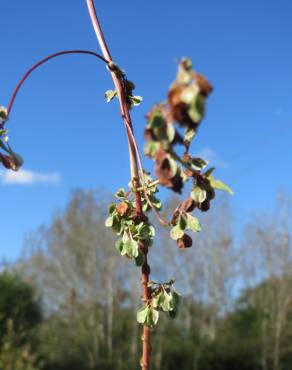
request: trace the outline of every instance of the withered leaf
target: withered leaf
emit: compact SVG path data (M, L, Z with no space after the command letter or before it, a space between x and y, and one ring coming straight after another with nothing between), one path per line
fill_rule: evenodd
M180 249L190 248L192 245L192 239L188 234L184 234L183 237L177 240L177 244Z
M129 208L128 204L124 202L121 203L116 206L117 213L122 217L126 214Z
M200 88L201 92L206 96L207 96L212 92L213 88L207 79L202 75L196 72L193 72L193 75L197 83Z

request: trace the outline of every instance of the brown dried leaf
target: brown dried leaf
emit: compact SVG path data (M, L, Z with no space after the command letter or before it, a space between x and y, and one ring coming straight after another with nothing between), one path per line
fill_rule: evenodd
M194 72L193 71L193 75L195 79L197 82L198 86L199 86L201 91L206 97L212 92L213 88L211 84L209 82L204 76L199 74L200 73Z
M120 204L116 206L117 214L118 212L119 216L123 217L127 212L129 208L128 204L124 202L120 203Z
M192 239L188 234L184 234L183 237L177 240L177 244L180 249L190 248L192 245Z

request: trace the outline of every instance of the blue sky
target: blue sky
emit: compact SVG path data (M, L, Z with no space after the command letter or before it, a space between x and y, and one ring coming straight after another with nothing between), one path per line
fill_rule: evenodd
M215 89L208 103L207 117L202 124L198 137L192 148L194 152L206 154L218 167L217 176L232 186L236 193L232 200L237 220L245 220L253 209L270 209L278 191L284 189L291 192L292 184L291 162L292 118L291 100L292 92L292 52L291 45L292 23L292 0L201 1L187 0L183 2L150 0L146 2L97 2L96 6L113 57L126 71L129 78L137 84L136 94L144 96L144 103L132 113L138 141L142 146L145 114L153 104L164 99L168 86L175 77L177 60L182 56L190 56L197 70L208 77ZM65 56L51 62L39 69L27 82L18 97L9 121L11 144L25 159L24 171L20 180L27 182L17 184L3 171L0 175L1 207L1 230L0 255L12 261L20 252L23 236L41 224L49 221L55 212L65 206L73 188L103 188L112 191L128 183L128 154L124 130L120 117L117 103L105 104L103 92L112 87L112 82L102 63L89 56ZM85 0L40 2L36 0L14 2L1 0L1 13L0 105L6 105L18 80L31 65L48 54L65 49L80 49L99 50L88 16ZM145 160L145 167L151 170L151 163Z

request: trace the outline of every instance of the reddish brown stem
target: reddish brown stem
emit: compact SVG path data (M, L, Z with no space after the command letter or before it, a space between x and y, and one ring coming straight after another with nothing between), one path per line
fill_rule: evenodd
M50 60L57 57L62 55L73 54L85 54L94 56L99 59L105 62L106 63L108 63L108 59L107 61L103 56L96 53L92 51L82 50L69 50L65 51L61 51L50 55L33 65L25 74L19 82L16 87L13 93L9 103L7 111L8 111L8 115L9 115L11 111L16 97L19 91L23 84L33 71Z
M140 186L139 175L139 165L137 157L138 150L134 136L133 128L131 118L122 83L114 71L111 71L112 78L119 98L121 112L124 122L128 137L130 161L131 173L131 177L136 190ZM92 23L100 46L103 54L106 59L112 62L112 58L101 28L96 12L93 0L87 0L87 4ZM147 302L151 298L148 286L150 272L150 268L147 261L148 247L143 243L141 243L141 249L145 257L145 261L142 267L142 277L141 279L143 287L143 301ZM143 351L141 361L141 366L142 370L150 370L150 354L151 350L150 339L150 331L148 327L144 325L142 339L143 347ZM137 207L137 212L143 214L141 195L139 191L135 191L135 195Z

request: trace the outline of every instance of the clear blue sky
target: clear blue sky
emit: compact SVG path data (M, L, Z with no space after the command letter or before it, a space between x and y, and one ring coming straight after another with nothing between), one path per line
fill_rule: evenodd
M144 115L153 104L164 99L166 91L176 72L175 62L182 56L191 56L197 70L208 77L215 89L208 103L208 112L193 149L197 153L205 153L219 165L218 176L234 188L236 195L232 201L238 219L244 219L252 209L272 207L278 189L292 190L291 156L292 124L292 50L291 46L292 24L292 0L254 0L156 1L150 0L142 2L127 1L95 2L113 57L127 72L129 78L135 81L137 94L145 97L142 106L135 109L133 116L138 140L142 145ZM27 184L11 184L5 173L1 172L1 228L0 255L12 260L18 255L24 234L50 219L54 212L65 205L72 189L102 187L112 191L128 182L128 154L125 135L116 103L108 105L104 102L103 93L113 85L102 63L88 56L65 56L48 64L37 71L27 83L17 99L9 124L11 145L24 156ZM88 16L85 0L17 1L1 0L1 13L0 105L7 105L14 86L27 68L44 56L63 49L82 49L99 50ZM150 168L151 163L145 160L145 167Z

